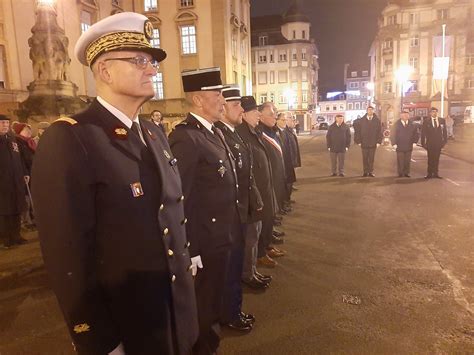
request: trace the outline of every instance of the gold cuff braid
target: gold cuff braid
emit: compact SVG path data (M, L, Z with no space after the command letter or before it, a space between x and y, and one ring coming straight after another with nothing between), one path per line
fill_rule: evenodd
M115 32L101 37L96 40L89 45L86 51L86 58L88 65L92 65L91 64L97 56L103 52L112 50L120 48L141 48L152 48L151 44L150 44L143 33L127 32Z

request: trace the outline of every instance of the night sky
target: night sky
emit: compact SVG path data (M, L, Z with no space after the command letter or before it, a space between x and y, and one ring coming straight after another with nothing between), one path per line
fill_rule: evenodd
M319 61L320 67L319 72L320 92L330 91L334 89L344 89L344 64L353 62L368 61L368 52L377 30L377 20L382 10L388 2L387 0L300 0L300 5L311 22L311 33L319 49ZM283 14L290 6L293 0L251 0L251 17L278 14Z

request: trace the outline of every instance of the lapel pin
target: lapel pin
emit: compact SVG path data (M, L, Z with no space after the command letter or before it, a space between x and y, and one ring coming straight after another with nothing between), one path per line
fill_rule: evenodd
M131 184L130 185L132 192L133 197L139 197L143 195L144 195L143 189L140 182L136 182Z
M153 139L156 139L156 136L148 129L147 128L147 132L149 136Z
M171 166L175 166L177 162L177 160L178 159L174 158L170 160L169 163Z
M223 166L220 166L218 170L219 175L220 173L221 178L223 178L225 173L227 169Z
M12 142L12 148L14 152L18 152L19 154L19 148L17 143L16 142Z
M115 129L114 132L117 138L123 139L127 139L126 138L128 134L126 129L120 127Z
M171 157L168 151L167 150L163 150L163 152L165 156L167 159L171 159Z
M240 149L240 145L236 143L234 146L236 149Z

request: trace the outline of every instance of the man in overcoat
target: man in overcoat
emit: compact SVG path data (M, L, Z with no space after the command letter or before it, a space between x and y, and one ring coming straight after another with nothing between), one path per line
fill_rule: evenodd
M354 125L354 142L361 147L363 160L363 176L375 177L374 172L374 162L376 149L381 145L383 137L381 121L374 112L373 107L369 106L367 109L367 113L361 118L357 120Z
M430 111L430 117L424 120L421 132L421 145L427 150L428 162L426 179L435 178L442 179L438 172L439 168L439 162L441 151L447 142L447 133L446 124L444 118L438 117L438 108L432 107Z
M339 114L335 116L335 122L329 126L326 136L327 148L330 154L331 164L332 176L337 176L344 177L344 170L345 154L349 149L351 142L351 135L349 127L345 124L343 115Z
M82 34L75 46L75 54L79 61L93 70L98 95L88 109L74 116L57 120L43 135L33 165L32 181L40 240L46 268L78 354L189 354L197 339L198 331L196 303L190 264L189 247L185 231L184 199L177 165L163 132L150 121L138 119L138 113L143 103L155 96L151 79L157 72L158 62L167 57L165 52L150 45L153 29L151 22L141 14L123 12L99 21Z
M400 119L396 121L393 127L391 138L391 142L397 153L397 169L399 177L410 177L410 168L413 145L418 141L419 137L417 128L409 119L409 113L404 111L400 115Z

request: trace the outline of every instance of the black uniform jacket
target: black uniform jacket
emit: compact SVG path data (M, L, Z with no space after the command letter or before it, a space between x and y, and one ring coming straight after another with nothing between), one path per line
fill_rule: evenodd
M421 132L421 145L427 149L441 149L447 142L447 133L445 119L443 118L438 118L438 126L436 129L433 125L431 116L424 120Z
M239 125L236 129L240 136L252 151L253 161L253 173L255 181L263 203L263 210L260 211L252 210L247 223L250 223L262 220L264 215L273 217L275 209L274 204L274 197L272 175L270 163L264 143L263 143L255 130L244 121L241 125Z
M345 149L350 147L351 137L350 128L343 122L339 127L335 121L334 123L330 125L326 135L327 148L329 148L330 152L339 153L343 153L347 150Z
M82 354L107 354L122 341L127 354L189 353L197 338L197 311L187 243L180 177L165 136L160 129L147 120L140 121L147 148L137 135L125 126L98 102L94 101L89 108L72 119L58 120L43 135L33 163L32 184L42 250L46 266L77 350Z
M217 133L212 133L197 120L192 114L188 114L187 118L175 128L169 137L170 145L174 155L178 160L178 167L182 178L185 201L185 210L188 221L186 228L188 238L191 243L190 250L191 256L207 254L223 249L230 249L232 225L236 222L238 201L237 192L237 181L233 156L230 150Z
M293 184L296 180L296 176L293 164L292 151L291 145L292 143L292 137L290 137L290 132L285 129L276 128L276 136L280 139L283 156L285 172L286 182L288 184Z
M18 143L15 137L9 134L0 135L0 215L4 216L19 215L23 210L25 206L25 194L26 190L24 178L26 174L24 165L22 160Z
M392 132L391 141L392 145L397 145L396 152L408 152L413 150L413 144L417 142L419 137L418 134L418 129L409 119L405 127L400 118L394 125Z
M286 127L284 131L287 131L290 138L291 138L290 142L290 146L292 158L293 166L294 168L299 167L301 167L301 158L298 140L297 136L293 128Z
M382 127L380 119L374 113L371 120L368 120L366 113L362 118L355 120L358 122L354 122L354 142L357 144L361 144L361 148L374 148L377 144L381 144L383 139L382 131Z
M238 193L238 201L239 199L238 210L241 223L247 223L250 216L263 207L263 203L253 175L253 156L251 148L244 142L236 130L232 131L228 126L221 122L214 123L223 133L227 144L231 150L235 158L237 177L239 186Z

